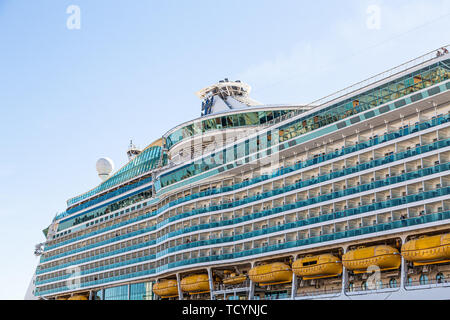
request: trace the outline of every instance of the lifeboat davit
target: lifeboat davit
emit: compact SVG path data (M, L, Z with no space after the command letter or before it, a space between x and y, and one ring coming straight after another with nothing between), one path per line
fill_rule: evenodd
M292 269L295 275L302 277L305 280L311 280L318 279L335 277L341 275L343 270L342 263L340 259L330 254L325 254L323 255L313 256L309 256L298 260L293 263Z
M85 301L89 299L86 296L82 295L76 295L74 296L73 296L67 299L67 300L72 301Z
M237 285L242 283L246 281L247 280L247 276L245 275L237 275L236 273L232 273L226 278L222 280L223 284L228 285Z
M183 279L182 280L180 284L181 286L181 290L190 294L198 294L210 292L209 282L209 278L207 274L198 274L200 275L195 275L189 276Z
M252 281L259 284L261 286L280 284L287 283L292 281L292 276L293 274L291 268L287 265L283 263L271 263L273 264L268 264L255 267L249 271L249 276Z
M157 295L163 298L170 298L177 297L178 295L178 285L176 280L164 280L158 283L156 283L153 287L153 292Z
M398 269L401 264L401 256L397 249L386 245L380 245L371 247L361 248L349 252L343 255L342 264L349 270L351 270L355 273L365 273L369 272L369 267L374 266L380 267L381 271Z
M446 234L444 235L440 235L428 237L423 237L416 240L409 241L403 245L402 250L402 255L406 261L413 262L415 266L446 263L450 262L450 234Z

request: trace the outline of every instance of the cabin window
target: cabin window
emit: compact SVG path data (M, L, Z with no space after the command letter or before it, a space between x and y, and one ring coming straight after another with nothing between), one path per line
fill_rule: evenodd
M428 283L428 276L423 274L422 276L421 274L420 281L420 285L427 285Z
M438 273L436 277L436 280L438 284L440 284L445 282L445 277L442 273Z
M353 292L354 290L354 284L355 283L351 282L349 284L348 290L349 292Z
M376 289L379 290L383 289L383 283L380 279L379 281L377 281L376 285Z
M407 284L408 286L412 286L412 279L413 278L409 277L407 279Z
M391 280L390 278L389 287L392 288L397 288L397 280L393 278Z
M367 283L365 280L363 283L362 281L361 288L363 291L367 291L368 287Z

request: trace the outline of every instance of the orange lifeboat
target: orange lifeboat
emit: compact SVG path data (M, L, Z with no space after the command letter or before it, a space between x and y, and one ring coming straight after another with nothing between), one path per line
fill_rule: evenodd
M245 275L238 275L235 273L230 273L229 276L222 280L223 284L228 285L237 285L242 283L246 281L247 280L247 276Z
M379 267L382 271L398 269L401 264L401 256L398 250L392 247L384 245L379 245L381 246L365 247L359 248L344 254L342 261L345 268L352 271L357 274L364 273L368 273L370 267L375 266Z
M293 263L292 270L296 275L301 277L305 280L310 280L328 278L335 277L341 275L343 270L342 263L340 259L330 254L325 254L323 255L313 256L309 256L298 260Z
M207 274L197 274L199 275L195 275L189 276L183 279L182 280L180 284L181 286L181 290L190 294L198 294L210 292L209 282L209 278Z
M178 295L178 285L176 280L165 280L155 284L153 287L153 292L157 295L163 298L170 298L177 297Z
M67 299L67 300L72 301L86 301L89 299L86 296L82 295L76 295L74 296L73 296Z
M278 284L288 283L292 281L292 276L293 274L291 268L287 265L283 263L273 263L255 267L249 271L249 276L252 281L259 284L261 286L273 285Z
M420 266L434 264L439 264L446 263L450 262L450 234L443 235L439 235L430 237L422 237L416 240L409 241L403 245L402 250L402 255L406 261L413 262L415 266Z

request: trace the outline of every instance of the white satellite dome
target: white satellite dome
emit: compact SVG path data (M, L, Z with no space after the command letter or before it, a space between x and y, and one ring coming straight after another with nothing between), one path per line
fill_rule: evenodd
M114 165L113 161L109 158L101 158L96 162L96 167L98 174L102 181L106 181L110 176L114 169Z

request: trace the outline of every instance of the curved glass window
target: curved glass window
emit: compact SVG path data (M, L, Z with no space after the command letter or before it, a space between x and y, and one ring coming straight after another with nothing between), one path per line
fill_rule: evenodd
M113 288L109 288L105 289L104 294L104 300L128 300L129 298L129 292L128 285L124 285L124 286L115 287Z
M153 292L152 287L153 289L153 283L152 282L148 282L144 283L130 284L130 300L138 301L139 300L153 300L154 298Z
M264 124L272 120L280 117L290 112L292 110L281 110L277 111L264 111L252 112L230 115L223 116L211 119L204 120L200 120L177 130L166 137L166 147L169 149L181 141L199 134L203 134L215 130L219 130L229 128L236 128L248 126L256 126Z
M151 189L141 192L136 192L137 194L130 195L122 198L118 200L106 205L96 209L90 210L86 212L68 219L64 221L61 221L58 227L58 231L59 231L78 225L118 210L129 206L135 203L138 203L152 197L152 190Z
M145 150L117 172L110 178L104 182L94 189L86 193L68 200L67 202L68 206L70 206L76 203L91 197L100 192L106 190L122 183L133 178L141 175L156 168L158 165L161 157L162 147L156 146L145 149Z
M381 105L423 89L450 78L450 71L448 66L444 63L438 63L379 87L373 89L360 95L348 99L321 110L280 128L280 142L286 141L298 136L352 116L364 111L372 109Z
M279 128L274 128L270 133L272 145L292 139L310 132L317 129L367 110L374 108L390 101L396 97L401 97L410 94L446 80L450 78L450 68L441 63L432 65L365 93L359 96L351 98L346 102L342 102L338 103L309 115L295 120ZM228 162L225 156L222 157L220 162L209 163L209 156L200 160L195 164L191 164L161 176L161 187L165 187L188 178L217 167ZM262 146L256 144L256 137L250 141L245 141L246 155L252 154L252 151L259 151L263 150ZM398 85L399 90L387 96L378 96L388 87L397 88ZM225 153L225 150L220 150L218 154ZM323 133L317 132L313 137ZM422 79L422 81L414 80L412 79Z

